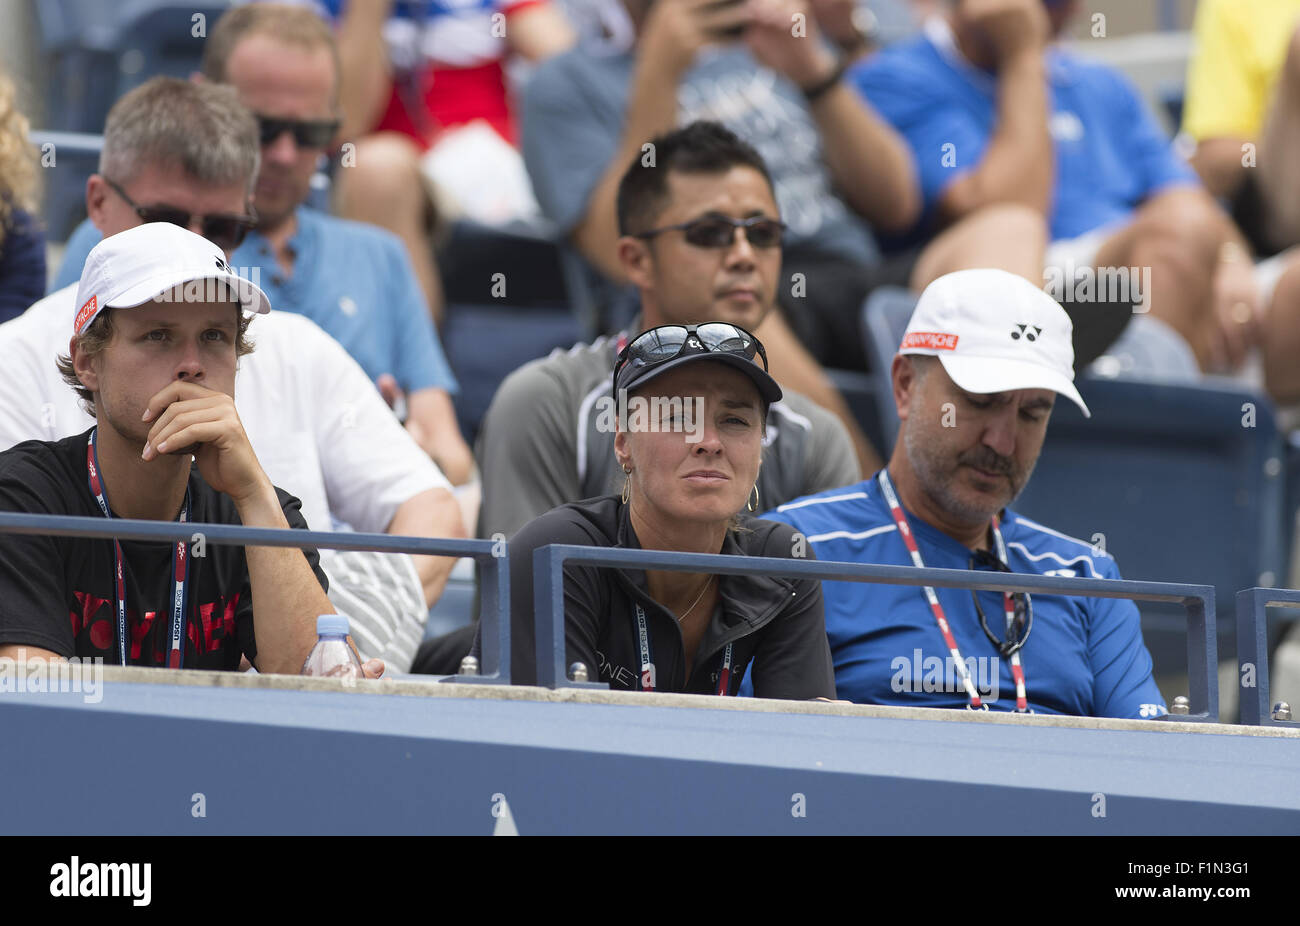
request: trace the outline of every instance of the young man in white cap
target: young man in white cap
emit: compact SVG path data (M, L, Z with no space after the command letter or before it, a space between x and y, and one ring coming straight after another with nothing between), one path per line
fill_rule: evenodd
M273 482L300 499L302 515L313 530L348 529L362 532L439 537L464 537L462 514L449 482L392 413L360 365L310 318L277 309L257 319L257 350L241 359L236 376L236 410L262 467ZM258 171L259 147L257 123L229 86L159 76L119 98L107 115L98 171L87 180L85 204L98 240L148 222L171 221L206 237L231 257L253 217L250 205ZM390 672L407 670L425 633L428 609L442 593L453 559L326 549L320 551L332 603L349 621L360 653L382 659ZM27 440L56 440L87 431L95 417L60 375L54 360L68 348L68 319L75 314L81 260L76 277L0 329L0 451ZM263 276L245 264L238 271L258 283Z
M1007 508L1025 486L1037 461L1057 393L1089 412L1073 384L1072 324L1062 307L1023 278L997 269L958 271L938 278L922 293L892 366L893 391L902 426L887 467L859 484L792 501L762 516L789 523L803 534L821 560L1118 579L1116 561L1086 544L1031 521ZM825 581L825 614L839 697L856 702L1136 718L1166 714L1141 634L1137 607L1127 599L1034 596Z
M258 463L235 409L233 393L238 356L249 351L247 313L269 313L270 305L262 289L234 274L218 246L177 225L150 222L106 239L90 253L79 287L68 357L60 358L60 369L71 386L95 407L96 427L58 442L28 441L0 454L0 509L33 513L306 528L297 499L274 487ZM100 657L119 664L234 670L244 655L262 672L297 673L315 641L315 617L333 612L314 550L206 545L202 556L188 545L0 534L0 656L16 658ZM377 677L383 665L372 659L366 673ZM262 619L254 626L254 600Z

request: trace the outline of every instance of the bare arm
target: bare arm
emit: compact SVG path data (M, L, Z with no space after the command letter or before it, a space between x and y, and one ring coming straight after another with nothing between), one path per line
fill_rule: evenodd
M258 655L254 663L260 673L297 674L316 641L315 622L319 615L333 613L334 609L301 550L294 548L247 546L245 552L256 617L254 627ZM263 487L249 495L234 499L241 521L245 526L290 529L271 481L267 478Z
M532 61L537 62L567 50L575 43L576 36L568 21L558 7L550 3L531 6L509 16L507 20L507 40L512 52Z
M888 231L910 228L921 211L921 196L910 152L899 134L881 119L854 90L841 81L811 102L810 111L820 133L824 158L835 185L845 200L874 226ZM757 59L805 90L825 82L837 68L836 58L823 46L815 23L801 0L756 0L756 18L745 37ZM806 16L806 35L791 35L791 23L798 14Z
M407 398L407 429L420 446L436 462L453 485L461 485L469 481L473 474L474 464L472 453L461 435L450 396L444 389L426 388L411 393Z
M677 124L677 86L694 61L697 50L709 39L713 31L747 23L749 16L743 4L711 11L706 9L712 0L659 0L652 7L640 31L637 56L633 72L623 133L617 151L589 198L584 216L571 233L574 245L609 279L621 282L627 280L617 254L618 237L616 209L617 188L622 175L633 158L642 155L642 146L655 136L672 130Z
M951 24L967 57L974 56L997 73L997 124L979 165L951 184L939 201L940 216L946 221L954 221L984 206L996 203L1021 203L1047 215L1051 205L1054 175L1053 148L1048 128L1048 106L1044 51L1048 37L1048 20L1040 0L960 0Z
M386 532L395 535L430 537L463 538L467 536L458 503L452 494L444 489L429 489L410 498L399 507ZM424 590L426 605L431 607L441 594L455 561L455 557L439 556L412 556Z
M1239 138L1213 138L1199 142L1190 162L1211 194L1215 196L1227 196L1235 192L1244 178L1246 168L1243 164L1243 147L1248 140Z
M876 228L886 231L900 231L910 228L920 214L922 203L919 185L910 152L899 135L878 117L854 90L842 81L811 104L811 111L820 131L825 159L835 184L847 202Z
M863 473L873 473L883 465L881 458L861 429L843 397L816 362L794 335L779 312L772 311L755 332L767 347L771 363L771 374L782 386L803 395L839 418L847 431Z
M193 451L201 476L212 488L231 497L244 526L290 529L277 493L254 454L230 396L193 383L176 380L151 397L144 418L152 423L144 454L146 460L196 445ZM297 674L315 642L315 619L334 610L301 548L247 546L245 554L255 611L256 666L260 672Z
M340 82L339 104L343 120L339 137L343 139L354 139L370 131L382 114L391 90L388 50L382 34L382 27L391 14L393 0L349 0L345 7L336 35L337 44L342 70Z
M954 182L944 193L938 205L945 220L954 221L988 204L1011 202L1024 204L1046 215L1050 207L1054 164L1053 152L1048 128L1046 82L1041 51L1029 51L1007 63L999 75L997 125L980 165Z
M0 645L0 658L5 658L17 661L28 660L64 661L65 657L51 651L23 644Z

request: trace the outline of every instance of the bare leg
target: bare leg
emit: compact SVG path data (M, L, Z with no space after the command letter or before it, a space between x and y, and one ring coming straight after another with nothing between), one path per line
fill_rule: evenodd
M1285 63L1280 73L1273 102L1265 122L1258 155L1259 180L1267 210L1265 231L1273 245L1280 248L1300 243L1300 158L1296 157L1300 149L1300 28L1291 37Z
M1047 241L1046 222L1037 211L1022 205L1004 204L981 208L955 223L935 238L923 251L913 271L911 282L913 289L920 290L938 277L956 270L978 268L998 268L1022 276L1037 285L1043 284L1042 268Z
M409 139L396 133L386 132L364 137L356 143L355 164L340 168L337 176L335 204L340 216L385 227L399 236L406 247L435 324L441 324L443 312L443 294L428 230L428 219L431 207L420 171L418 149Z
M1100 268L1138 267L1151 269L1148 303L1150 313L1173 327L1189 343L1203 371L1216 365L1216 327L1212 287L1226 218L1204 192L1179 189L1158 195L1140 207L1131 223L1105 241L1099 249L1095 263Z
M1289 404L1300 401L1300 364L1296 359L1300 354L1300 254L1291 259L1275 288L1271 306L1267 307L1262 322L1261 342L1267 391L1279 404Z

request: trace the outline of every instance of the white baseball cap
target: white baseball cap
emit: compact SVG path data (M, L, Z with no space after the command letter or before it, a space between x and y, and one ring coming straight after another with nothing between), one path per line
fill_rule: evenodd
M999 269L971 269L949 273L934 280L921 294L904 334L899 353L938 356L947 374L962 390L978 394L1027 389L1048 389L1070 398L1088 418L1091 414L1074 385L1072 323L1064 309L1042 290L1023 278Z
M77 293L73 335L83 332L104 308L122 308L138 306L183 284L211 280L228 285L206 287L205 301L238 300L245 312L266 313L270 311L269 299L260 287L236 274L219 248L203 237L172 223L147 223L105 238L91 250L85 262Z

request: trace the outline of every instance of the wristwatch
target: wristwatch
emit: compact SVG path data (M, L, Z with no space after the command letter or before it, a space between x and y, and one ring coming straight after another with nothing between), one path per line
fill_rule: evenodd
M813 103L839 83L843 76L847 67L845 60L841 58L837 62L835 66L827 77L809 87L801 88L803 94L807 103Z

